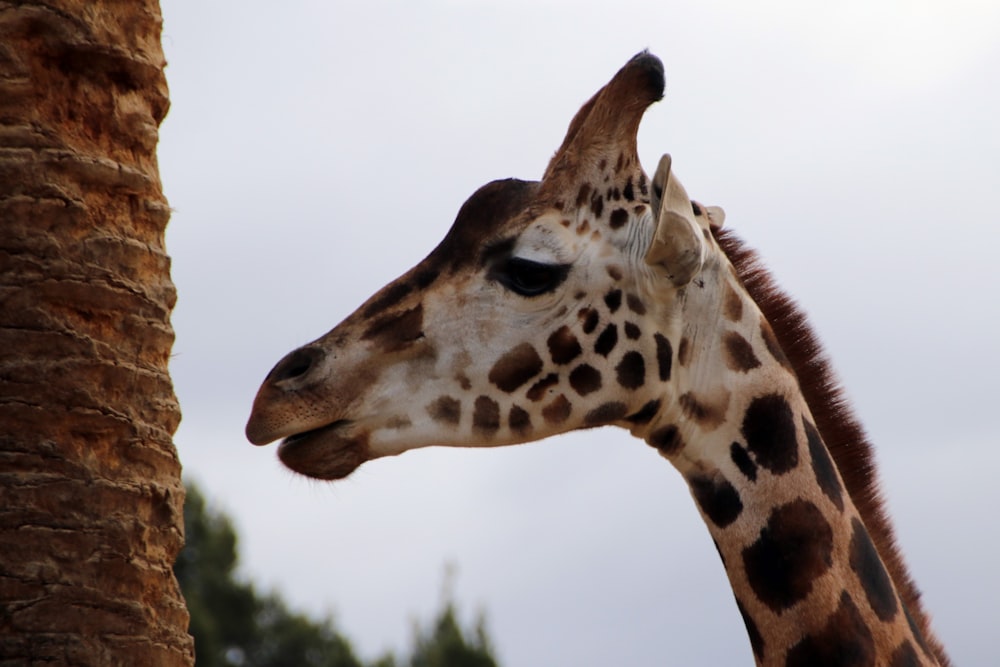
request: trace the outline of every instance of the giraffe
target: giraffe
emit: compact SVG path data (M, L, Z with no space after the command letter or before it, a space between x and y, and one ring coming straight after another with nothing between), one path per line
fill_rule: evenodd
M724 211L692 201L676 177L670 156L664 155L650 181L637 156L637 129L646 109L664 95L665 81L662 61L644 51L631 60L579 110L540 181L498 180L481 187L463 204L450 231L426 259L374 295L328 334L288 354L269 372L256 397L245 434L257 446L283 438L277 455L292 471L323 480L342 479L366 461L430 445L477 447L522 443L577 429L615 424L644 440L680 472L717 547L758 665L949 665L899 552L877 489L871 451L801 310L776 286L754 252L723 226Z

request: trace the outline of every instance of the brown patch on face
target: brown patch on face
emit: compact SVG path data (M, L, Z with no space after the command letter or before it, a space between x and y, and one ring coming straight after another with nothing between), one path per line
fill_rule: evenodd
M595 330L599 322L599 315L597 311L591 308L582 308L578 313L579 318L582 322L582 328L584 333L590 334Z
M682 337L678 347L678 361L681 366L686 367L690 363L691 357L691 347L689 339L686 337Z
M581 224L577 227L576 232L578 235L582 236L587 233L590 229L590 224L588 219L584 219Z
M576 200L576 207L579 208L583 207L589 200L591 195L591 186L585 183L580 186Z
M565 364L571 361L582 353L582 348L576 337L567 326L563 326L558 329L548 338L547 345L553 362L557 364Z
M572 225L572 221L569 219L564 218L560 220L560 225L566 228L568 228Z
M723 307L723 311L726 318L733 322L737 322L742 318L743 310L743 304L742 299L733 287L728 282L724 284Z
M617 326L611 323L603 330L595 343L595 352L605 357L614 349L618 340Z
M540 373L543 368L543 363L534 347L527 343L522 343L509 351L498 360L491 369L488 376L489 380L500 389L508 393L512 392Z
M609 218L609 224L612 229L619 229L627 223L628 219L628 212L623 208L615 208L612 212Z
M611 291L605 296L604 301L611 313L614 313L620 308L622 297L622 291L617 289Z
M630 202L635 200L634 190L632 177L630 176L627 180L623 189L622 194L625 199Z
M640 353L635 351L631 351L626 353L616 367L617 381L623 388L630 389L635 389L643 385L645 380L645 364L644 359Z
M424 289L430 286L439 277L440 273L439 269L430 268L426 268L417 271L413 278L415 284L418 289Z
M626 302L629 310L641 316L646 314L647 310L644 304L637 295L630 293L626 295Z
M498 430L500 425L500 421L499 404L494 400L486 396L478 396L474 402L473 423L474 428L488 433L492 433Z
M572 409L571 405L564 395L560 394L557 398L542 408L542 415L546 422L553 425L557 425L561 424L567 420L570 414Z
M775 360L787 369L791 370L791 365L784 352L775 334L768 321L762 315L761 320L761 335L769 352Z
M421 303L416 306L398 313L394 313L378 318L369 325L362 335L362 340L370 341L386 352L396 352L423 338L422 324L423 320L423 308Z
M548 389L554 386L558 383L558 375L553 372L535 383L526 393L528 399L536 402L545 397Z
M441 396L427 406L427 413L436 421L451 425L456 425L460 422L461 408L461 404L459 400L449 396Z
M404 415L399 415L391 418L386 422L385 427L389 429L400 430L408 428L412 426L412 422L410 418Z
M874 638L870 629L848 594L844 592L841 597L839 606L821 630L802 639L787 652L786 667L813 667L817 665L850 665L860 667L875 667L877 658Z
M364 306L362 312L362 317L366 318L370 318L396 305L414 290L413 284L402 279L385 287L370 299Z
M624 331L627 338L631 340L636 340L640 337L641 333L639 327L635 324L631 322L625 322L624 327Z
M672 372L672 347L669 340L658 332L654 334L654 339L656 343L658 374L660 381L665 382L669 380Z
M622 268L617 265L608 265L606 268L607 273L612 279L616 281L620 281L623 277L623 272Z
M697 396L692 392L687 392L679 397L678 402L685 416L695 421L706 430L712 430L721 425L725 418L725 414L729 404L730 394L723 390L714 401L706 396Z
M746 373L753 369L760 367L761 363L749 342L738 332L730 331L723 336L724 350L724 359L728 368L733 371Z
M650 433L647 439L648 443L665 455L672 455L678 452L684 447L684 443L679 433L677 426L671 424L659 428Z
M511 432L522 436L531 430L532 427L529 413L518 406L515 405L511 407L508 417L508 424Z
M604 205L604 199L599 193L595 193L591 200L590 204L591 210L596 218L599 219L603 213Z
M589 426L594 426L612 423L623 418L627 411L627 407L624 403L618 402L610 402L601 405L593 409L586 414L584 418L584 423Z
M598 371L588 364L581 364L570 373L569 380L570 384L579 395L584 396L601 388L602 384L601 375Z

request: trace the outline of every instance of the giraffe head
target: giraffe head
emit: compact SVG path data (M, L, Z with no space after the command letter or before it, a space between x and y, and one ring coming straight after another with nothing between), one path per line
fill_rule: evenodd
M524 442L575 429L616 424L647 436L669 396L674 351L667 332L678 325L677 304L712 256L709 224L721 224L721 211L693 205L672 173L667 155L650 182L637 159L636 134L645 109L664 95L662 62L646 52L633 58L577 113L541 181L501 180L484 185L465 202L447 236L425 260L377 293L327 335L290 353L274 367L259 390L246 431L250 442L261 445L283 437L278 456L292 470L320 479L340 479L368 460L428 445L491 446Z
M693 204L672 173L669 155L662 158L651 182L640 166L635 140L644 109L663 96L664 80L661 61L644 52L634 58L578 112L539 183L508 179L487 184L467 199L445 239L425 260L377 293L327 335L290 353L273 368L258 393L246 431L251 442L261 445L284 437L278 455L290 469L320 479L342 478L368 460L430 445L495 446L535 440L570 430L607 425L623 426L658 449L685 477L728 571L758 664L841 664L849 655L856 664L948 664L930 631L877 500L864 433L846 410L813 336L788 298L772 288L751 254L726 232L714 233L723 221L722 211Z

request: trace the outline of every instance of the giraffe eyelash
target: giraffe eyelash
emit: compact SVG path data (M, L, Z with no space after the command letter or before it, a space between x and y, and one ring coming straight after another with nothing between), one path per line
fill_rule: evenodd
M498 282L509 290L517 294L528 298L538 296L553 291L566 279L570 268L570 264L549 264L517 257L509 257L493 267L489 274L489 278Z

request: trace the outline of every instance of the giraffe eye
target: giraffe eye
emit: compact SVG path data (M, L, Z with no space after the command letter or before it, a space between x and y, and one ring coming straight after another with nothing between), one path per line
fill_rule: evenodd
M547 264L516 257L510 257L493 269L491 277L499 282L508 289L522 296L529 297L534 297L553 290L565 280L569 270L569 265L561 265Z

